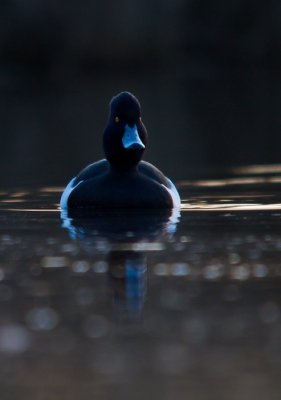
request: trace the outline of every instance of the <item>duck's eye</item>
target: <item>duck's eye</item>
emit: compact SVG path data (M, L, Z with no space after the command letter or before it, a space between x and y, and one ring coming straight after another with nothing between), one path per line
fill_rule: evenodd
M119 122L119 118L117 117L115 117L115 122Z
M140 116L139 121L143 121L142 120Z

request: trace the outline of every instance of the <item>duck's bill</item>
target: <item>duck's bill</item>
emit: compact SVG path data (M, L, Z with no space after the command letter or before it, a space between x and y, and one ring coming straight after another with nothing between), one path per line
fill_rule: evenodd
M127 124L125 127L124 134L122 139L123 147L126 149L144 149L145 147L138 134L138 131L136 125L133 126L133 128L130 128Z

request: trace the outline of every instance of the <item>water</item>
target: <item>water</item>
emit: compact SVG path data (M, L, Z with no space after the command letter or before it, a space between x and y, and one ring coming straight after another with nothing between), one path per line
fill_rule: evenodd
M1 399L172 399L279 399L281 391L280 375L281 353L281 227L281 181L279 175L267 170L252 170L238 171L231 177L217 180L182 182L178 185L183 201L180 217L176 211L172 217L164 213L93 212L89 218L84 215L61 215L58 205L62 188L14 189L0 192L0 373Z

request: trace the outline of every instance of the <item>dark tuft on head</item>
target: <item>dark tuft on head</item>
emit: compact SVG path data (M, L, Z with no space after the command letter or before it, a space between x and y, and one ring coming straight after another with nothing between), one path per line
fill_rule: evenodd
M124 105L122 104L126 105L135 103L138 107L140 107L140 103L139 102L135 96L128 92L122 92L117 95L118 96L113 97L110 103L111 106Z
M140 104L136 97L131 94L132 93L126 92L121 92L121 93L114 97L113 98L110 103L111 114L119 114L119 116L130 117L132 118L137 117L140 115Z

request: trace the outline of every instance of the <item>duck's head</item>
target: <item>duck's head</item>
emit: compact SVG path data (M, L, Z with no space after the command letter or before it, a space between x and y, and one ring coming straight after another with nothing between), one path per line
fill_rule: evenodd
M106 158L113 168L122 169L128 169L136 167L141 160L147 145L148 137L146 129L141 120L140 109L140 105L137 99L129 92L122 92L112 99L110 103L110 113L109 120L103 135L103 147Z

